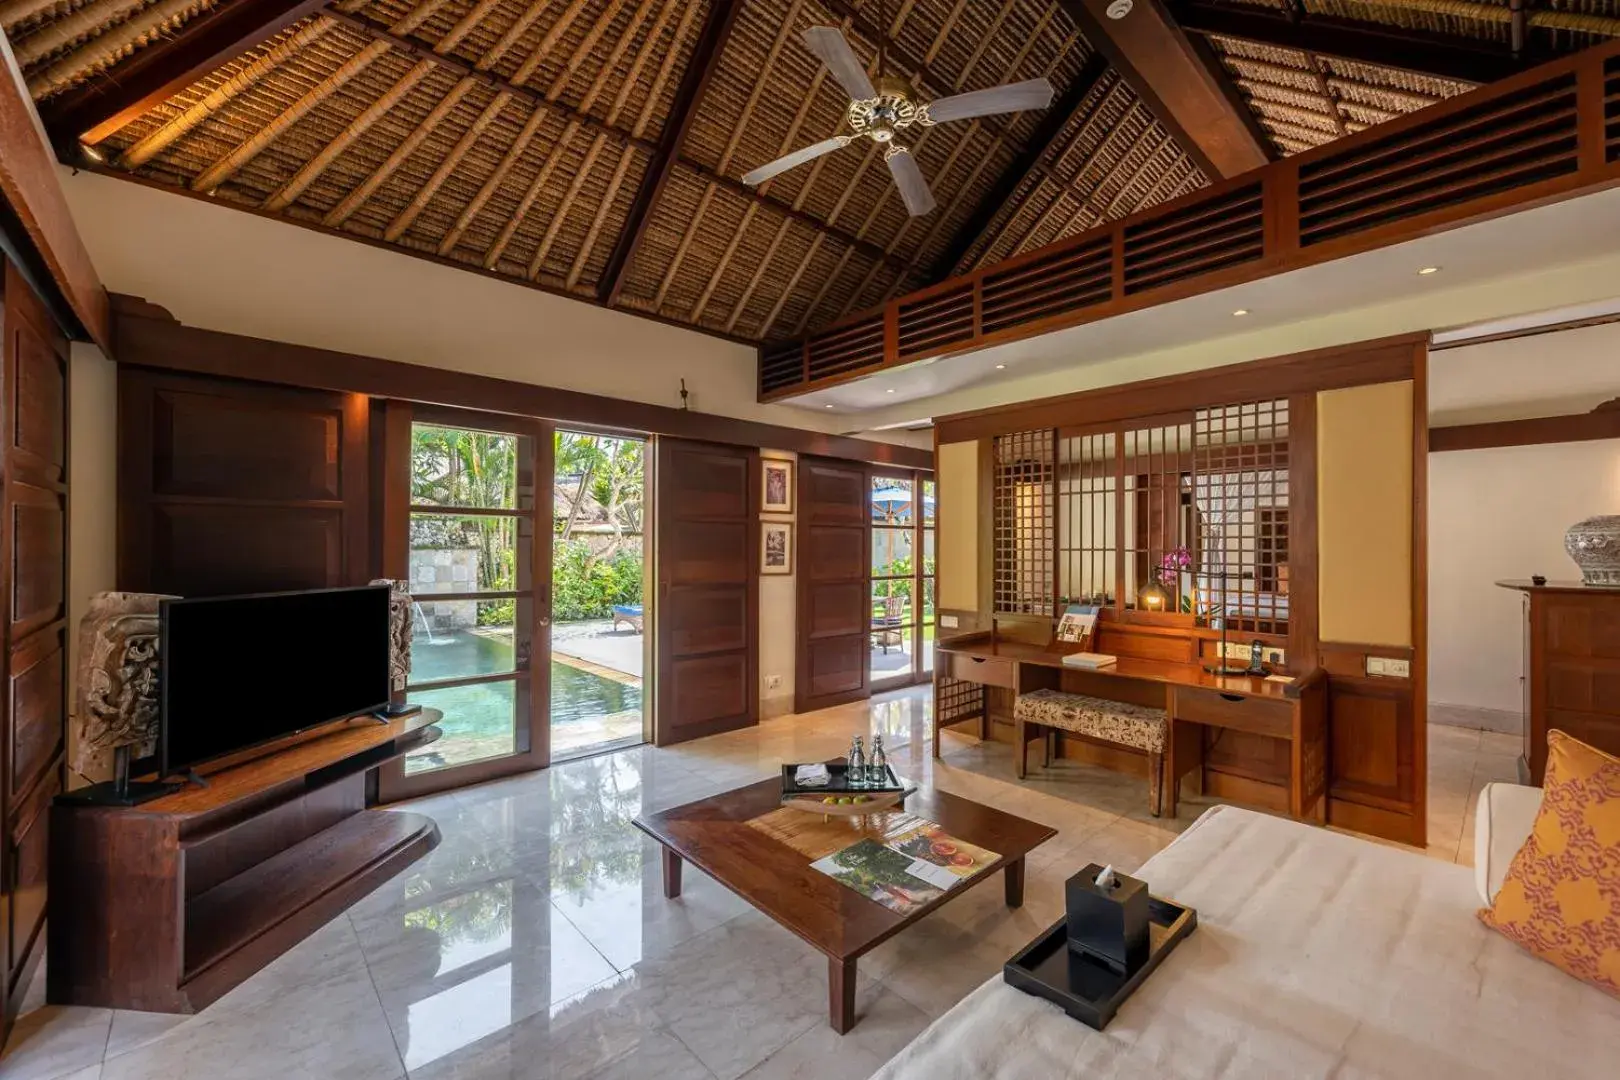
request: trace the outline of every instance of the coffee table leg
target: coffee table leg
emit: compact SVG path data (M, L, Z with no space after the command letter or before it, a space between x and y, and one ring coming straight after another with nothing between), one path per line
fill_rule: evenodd
M1007 864L1004 873L1005 903L1009 908L1017 908L1022 906L1024 898L1025 866L1025 859L1021 857Z
M670 899L678 898L681 893L681 882L682 862L678 854L668 847L661 847L664 890L664 895Z
M830 1026L841 1035L845 1034L855 1025L856 959L842 960L830 957L828 962L829 980L829 1012Z

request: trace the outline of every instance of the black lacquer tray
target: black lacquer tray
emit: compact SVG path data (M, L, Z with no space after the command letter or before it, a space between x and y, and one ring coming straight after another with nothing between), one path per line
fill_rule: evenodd
M1149 954L1137 967L1121 974L1101 960L1069 948L1066 918L1054 924L1004 965L1004 980L1012 987L1055 1003L1070 1016L1098 1030L1103 1030L1123 1003L1173 949L1197 926L1196 910L1154 897L1149 898Z
M839 795L859 794L876 795L909 791L913 789L894 773L892 766L886 766L888 782L883 785L851 787L848 781L848 765L840 763L826 763L830 775L828 784L820 786L801 786L794 781L794 774L800 763L782 765L783 797L832 794Z

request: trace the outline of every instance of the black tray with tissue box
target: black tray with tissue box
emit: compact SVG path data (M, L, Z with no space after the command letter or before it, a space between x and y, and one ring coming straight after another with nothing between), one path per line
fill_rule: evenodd
M1196 911L1149 894L1145 883L1125 875L1113 875L1099 884L1104 868L1093 863L1070 879L1066 886L1067 914L1004 965L1004 981L1012 987L1057 1004L1070 1016L1098 1030L1104 1029L1121 1005L1176 946L1196 927Z

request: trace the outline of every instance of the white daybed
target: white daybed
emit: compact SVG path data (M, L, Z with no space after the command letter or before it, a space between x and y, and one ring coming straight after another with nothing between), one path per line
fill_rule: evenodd
M1488 1077L1537 1080L1620 1077L1620 1001L1528 955L1475 918L1484 887L1466 867L1234 807L1212 809L1139 871L1155 893L1195 906L1200 924L1122 1008L1105 1032L1093 1031L1047 1003L1006 986L998 974L941 1017L882 1069L873 1080L1047 1080L1315 1078L1412 1077L1422 1080ZM1481 874L1494 890L1533 820L1540 791L1507 788L1481 797ZM1516 838L1502 836L1504 813Z

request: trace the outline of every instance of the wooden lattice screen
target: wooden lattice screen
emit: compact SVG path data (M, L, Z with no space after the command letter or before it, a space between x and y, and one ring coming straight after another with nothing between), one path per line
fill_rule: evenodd
M1118 437L1113 431L1062 436L1059 443L1058 490L1060 526L1058 559L1060 599L1065 602L1111 606L1115 603L1118 556L1115 504L1117 496L1116 472Z
M1006 434L995 437L995 470L993 508L993 544L994 548L993 609L1000 614L1053 614L1056 601L1054 568L1056 534L1054 479L1057 435L1049 429Z
M986 688L981 684L953 678L941 672L935 676L935 708L939 726L945 726L982 715L987 705L985 698Z
M1202 409L1194 417L1194 497L1202 546L1196 569L1199 614L1212 625L1223 617L1229 630L1247 633L1286 635L1288 628L1289 452L1288 401L1281 399Z

